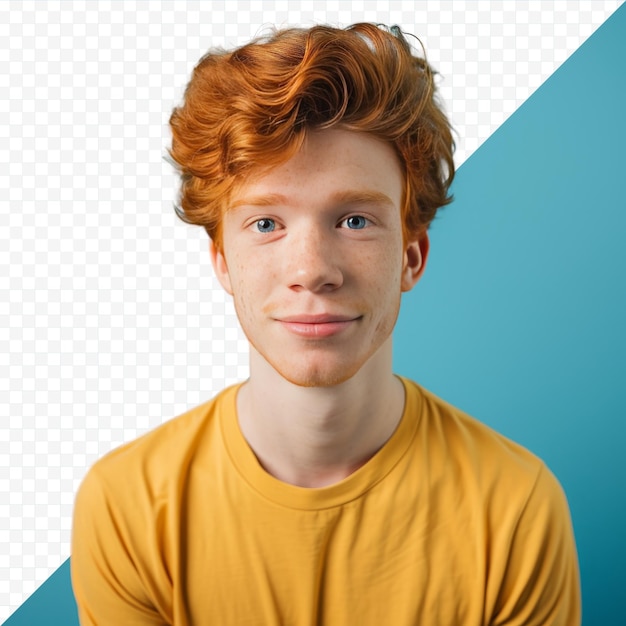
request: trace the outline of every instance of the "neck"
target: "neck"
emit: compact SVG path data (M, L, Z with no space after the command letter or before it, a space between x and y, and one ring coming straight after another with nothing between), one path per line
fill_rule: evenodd
M338 482L349 475L370 459L392 435L401 418L404 404L404 391L401 382L392 374L391 355L391 338L351 378L338 384L326 387L305 387L294 384L282 376L251 347L250 377L240 390L237 403L239 421L243 434L265 470L284 482L305 487L322 487Z

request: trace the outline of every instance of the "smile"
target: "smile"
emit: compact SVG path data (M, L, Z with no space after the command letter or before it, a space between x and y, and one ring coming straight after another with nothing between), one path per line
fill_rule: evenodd
M285 318L276 320L287 330L292 333L299 336L309 338L324 338L333 336L342 332L361 319L360 317L331 316L327 315L305 315Z

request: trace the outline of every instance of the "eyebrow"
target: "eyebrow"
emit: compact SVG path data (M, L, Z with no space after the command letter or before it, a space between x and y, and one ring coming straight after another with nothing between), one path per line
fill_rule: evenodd
M371 190L343 190L335 193L330 196L330 203L337 205L349 205L370 204L387 205L391 207L395 206L391 198L382 192ZM267 206L290 205L289 197L279 193L267 193L269 194L255 195L246 197L236 200L230 205L230 209L234 209L241 206Z

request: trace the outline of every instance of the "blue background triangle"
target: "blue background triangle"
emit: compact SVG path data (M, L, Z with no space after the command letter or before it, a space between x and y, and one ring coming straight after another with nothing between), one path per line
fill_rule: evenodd
M582 573L585 624L623 624L621 567L626 560L626 466L622 449L626 434L626 203L622 189L626 159L626 4L622 7L460 168L454 186L455 202L443 211L431 229L431 255L425 277L415 290L405 296L395 336L395 368L539 454L561 480L570 501ZM7 626L74 626L78 624L67 560L3 625Z
M624 193L626 153L626 4L622 7L461 166L454 184L455 202L440 213L431 230L431 258L421 283L404 297L395 342L395 370L414 378L428 388L541 456L561 481L569 499L577 541L582 575L585 624L623 624L623 565L626 561L626 466L623 448L626 437L626 201Z
M36 592L4 622L3 626L79 626L76 605L71 587L69 558L36 590Z

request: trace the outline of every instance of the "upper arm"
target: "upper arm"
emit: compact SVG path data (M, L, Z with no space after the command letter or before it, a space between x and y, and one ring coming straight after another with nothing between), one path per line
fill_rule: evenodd
M166 598L157 609L158 595L154 593L154 579L143 567L138 548L147 535L131 523L116 509L115 499L111 497L98 473L92 469L82 483L76 498L72 536L71 571L72 583L82 626L118 626L122 624L130 626L165 626L170 620L163 616L167 613ZM141 522L143 516L139 506L135 512L136 521Z
M491 622L492 626L534 626L578 626L581 622L581 606L579 573L576 549L568 505L561 486L545 465L540 471L534 486L520 515L512 537L504 568L504 576L499 589L495 610Z

